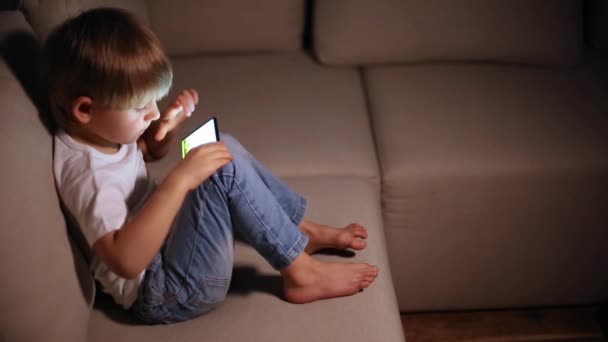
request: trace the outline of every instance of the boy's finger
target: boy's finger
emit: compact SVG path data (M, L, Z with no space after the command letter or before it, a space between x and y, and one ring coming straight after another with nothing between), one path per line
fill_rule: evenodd
M232 159L232 155L227 151L224 151L221 150L210 153L209 152L209 157L215 159Z
M211 162L215 164L215 168L217 169L231 162L232 160L231 158L221 157L219 158L217 158L212 161Z
M195 148L195 150L200 150L202 154L210 154L214 152L229 152L228 148L226 146L223 142L214 142L216 143L212 143L204 144Z
M180 97L179 96L180 101L183 105L186 114L189 114L193 112L195 108L194 107L194 99L192 95L189 91L184 91Z
M173 103L165 110L161 119L165 121L170 120L178 115L182 110L183 112L183 106L177 101Z
M157 141L161 141L166 136L167 130L166 126L168 125L161 124L158 129L155 135L155 140Z
M215 151L216 152L200 153L199 157L198 155L197 157L202 161L205 163L215 162L226 159L227 160L232 160L232 155L229 154L224 152L219 151Z
M193 101L193 105L196 105L198 102L198 93L193 89L187 89L186 92L188 92L190 95Z

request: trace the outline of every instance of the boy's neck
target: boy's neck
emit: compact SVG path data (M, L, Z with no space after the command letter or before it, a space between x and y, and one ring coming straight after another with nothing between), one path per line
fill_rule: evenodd
M121 144L111 142L104 139L98 136L82 130L74 129L75 130L66 131L72 138L78 142L89 146L102 153L107 154L112 154L117 153L120 149Z

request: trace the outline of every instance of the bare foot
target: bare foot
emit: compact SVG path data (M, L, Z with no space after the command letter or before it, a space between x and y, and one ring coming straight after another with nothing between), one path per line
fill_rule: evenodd
M309 241L305 250L307 254L312 254L322 249L332 248L337 249L346 249L351 248L357 250L363 250L366 246L365 240L368 236L367 229L363 226L357 223L353 223L343 228L338 228L316 223L312 221L305 220L300 224L300 229L309 236Z
M378 274L378 267L364 263L326 263L316 260L306 253L301 253L290 265L280 272L283 278L284 294L287 301L298 304L306 303L318 300L353 295L370 286Z

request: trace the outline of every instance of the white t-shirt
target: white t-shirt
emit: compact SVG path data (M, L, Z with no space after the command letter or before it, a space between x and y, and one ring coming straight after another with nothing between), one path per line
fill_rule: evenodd
M120 228L138 211L155 188L154 182L149 179L142 154L135 143L121 146L118 152L113 154L102 153L87 145L78 142L63 131L59 131L54 138L54 149L53 170L58 191L62 201L69 213L79 226L91 249L96 240L109 233ZM125 308L129 309L136 299L139 286L143 278L144 272L134 279L125 279L114 273L92 252L91 269L95 279L99 280L103 291L113 296L114 300Z

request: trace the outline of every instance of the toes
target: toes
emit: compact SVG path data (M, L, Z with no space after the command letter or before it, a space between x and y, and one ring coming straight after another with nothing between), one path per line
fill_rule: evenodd
M366 280L372 281L374 281L372 280L376 278L376 275L372 274L365 274L364 276L363 274L363 279Z
M351 248L355 249L356 250L361 250L365 248L367 244L366 241L359 239L353 239L352 243L351 244Z
M362 285L366 285L363 287L367 287L370 286L373 282L373 280L364 279L361 283Z
M350 231L355 237L362 238L364 239L368 237L368 233L366 228L358 223L352 223L345 228Z
M367 267L366 264L362 263L356 263L358 264L353 264L353 271L359 274L360 274L364 275L366 271Z
M370 277L374 278L377 277L378 273L378 267L366 263L362 263L357 265L358 267L358 272L363 278Z
M376 278L377 277L377 273L375 272L368 272L366 273L365 273L364 277Z
M366 288L367 287L371 285L375 280L376 279L376 275L369 275L370 274L363 276L363 277L360 283L362 287Z
M369 265L368 266L366 270L366 274L369 275L376 277L377 276L379 271L377 266Z

